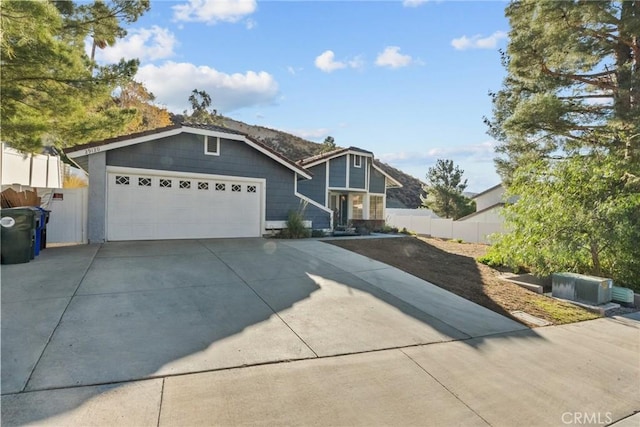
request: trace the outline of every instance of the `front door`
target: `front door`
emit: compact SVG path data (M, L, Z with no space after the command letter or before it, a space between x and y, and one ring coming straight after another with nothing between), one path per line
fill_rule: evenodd
M333 212L334 218L334 226L346 226L348 221L348 195L343 193L332 193L330 199L330 208Z

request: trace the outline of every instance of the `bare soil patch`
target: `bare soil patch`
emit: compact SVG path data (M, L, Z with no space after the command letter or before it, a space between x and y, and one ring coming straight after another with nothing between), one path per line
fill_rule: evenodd
M475 261L487 252L488 246L482 244L460 243L431 238L417 237L395 238L340 240L331 240L326 242L352 251L393 266L476 303L515 320L525 323L509 314L514 311L522 311L556 324L570 323L600 317L582 308L535 293L500 278L500 272ZM532 323L526 326L535 327Z

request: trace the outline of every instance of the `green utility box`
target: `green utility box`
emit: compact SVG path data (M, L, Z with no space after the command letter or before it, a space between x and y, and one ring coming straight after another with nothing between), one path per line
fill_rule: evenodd
M1 248L1 264L9 264L28 263L33 257L33 249L36 226L36 220L35 213L31 207L21 207L17 208L0 209Z

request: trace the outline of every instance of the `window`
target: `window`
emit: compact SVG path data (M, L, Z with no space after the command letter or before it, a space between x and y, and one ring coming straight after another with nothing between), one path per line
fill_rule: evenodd
M160 179L159 182L159 186L162 188L171 188L172 186L172 181L169 179Z
M369 219L375 219L379 220L384 219L383 216L384 212L383 211L384 204L383 203L383 196L378 196L370 195L369 214Z
M216 183L215 186L215 190L218 191L225 191L226 189L226 185L223 183Z
M248 185L247 188L247 192L250 193L256 193L257 190L255 185Z
M179 187L182 189L190 189L191 187L191 182L189 181L185 181L181 180L179 183Z
M362 156L357 155L353 155L353 166L357 168L361 168L362 164Z
M116 176L115 181L117 185L129 185L130 181L130 178L127 176Z
M352 198L352 219L363 219L363 196L361 195L353 195Z
M208 136L204 135L205 154L210 155L219 155L219 143L220 141L218 137Z
M151 178L138 177L138 186L146 187L150 187L152 184Z
M198 182L198 190L207 190L209 189L209 185L208 182Z
M231 191L234 192L240 192L241 190L241 185L239 184L233 184L231 188Z

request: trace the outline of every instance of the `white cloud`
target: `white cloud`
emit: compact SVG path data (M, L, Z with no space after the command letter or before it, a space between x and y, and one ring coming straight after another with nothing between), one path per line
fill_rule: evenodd
M284 130L287 132L305 139L317 140L319 139L324 140L330 133L330 129L326 128L319 128L315 129L306 129L288 130Z
M410 164L430 162L442 158L459 159L466 159L479 162L492 162L495 156L495 150L496 143L493 139L482 143L448 147L438 147L419 152L398 152L382 154L378 156L381 161L393 164Z
M174 49L178 44L174 34L167 29L155 25L150 28L131 29L128 34L124 39L118 40L114 46L109 46L104 49L96 49L96 60L102 62L116 62L123 58L131 59L138 58L142 61L151 61L161 59L168 58L174 55ZM88 40L90 50L91 40Z
M507 33L503 31L495 31L492 35L485 37L479 34L470 37L464 36L452 40L451 44L456 50L477 49L492 49L496 48L499 41L508 37Z
M174 19L178 21L195 22L203 22L212 25L218 22L227 22L234 23L239 21L244 17L253 13L257 9L257 4L256 0L188 0L187 3L177 5L172 7L174 14ZM254 23L247 23L247 25L252 27Z
M377 66L394 68L398 68L407 66L412 64L414 59L409 55L404 55L400 53L400 47L394 46L387 46L383 52L379 53L375 62Z
M344 67L348 66L343 62L335 61L335 55L333 51L327 50L317 57L315 59L315 63L316 67L325 72L329 73L338 69L346 68Z
M251 30L257 26L257 22L253 19L249 18L245 21L245 27L249 30Z
M287 66L287 71L292 75L296 75L300 72L303 71L303 68L301 67Z
M427 2L429 0L403 0L403 3L402 3L404 7L417 7Z
M364 64L363 59L359 56L354 57L354 58L342 61L336 61L334 52L330 50L327 50L315 58L315 66L324 72L330 73L331 72L339 69L350 68L361 68Z
M140 67L135 79L142 82L155 95L159 103L165 104L170 111L180 113L187 108L189 95L193 89L205 90L212 97L212 107L219 112L224 113L243 108L274 103L278 94L278 85L273 76L265 71L228 74L207 66L199 66L189 63L179 63L168 61L160 66L150 64Z

